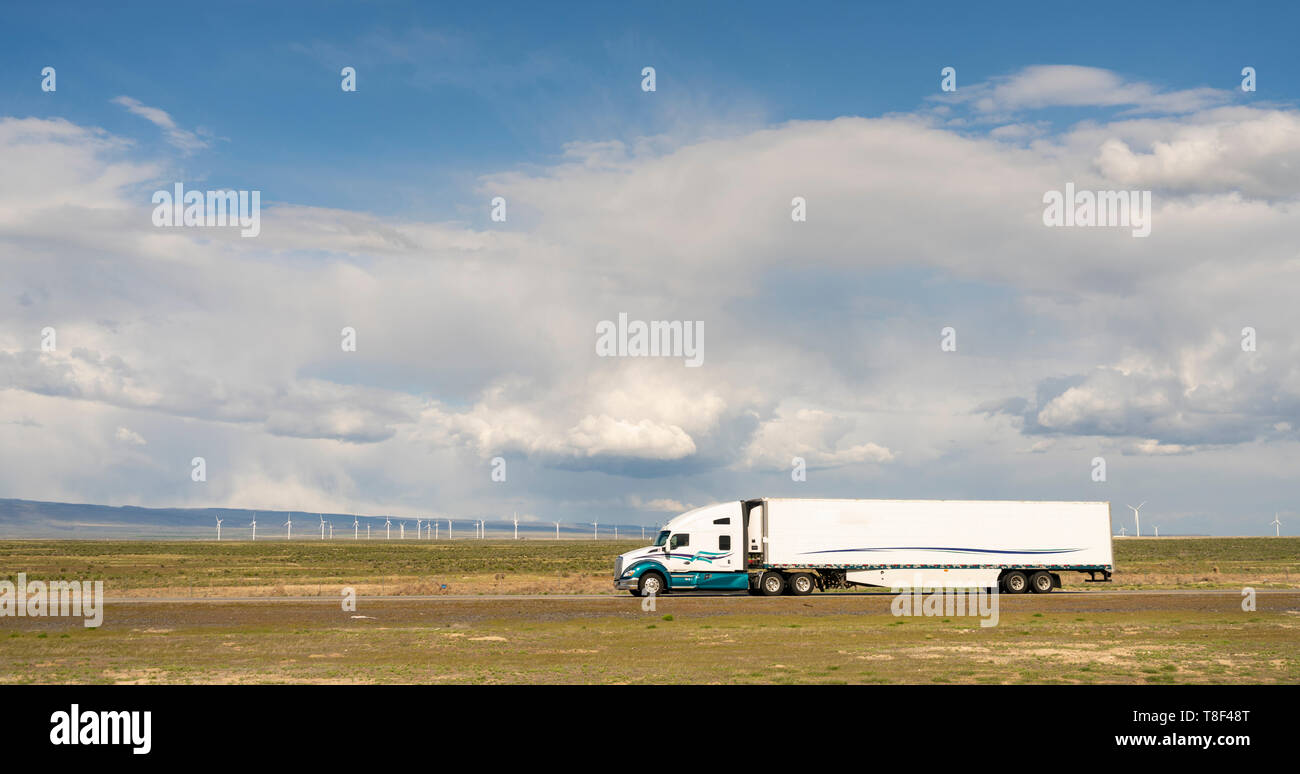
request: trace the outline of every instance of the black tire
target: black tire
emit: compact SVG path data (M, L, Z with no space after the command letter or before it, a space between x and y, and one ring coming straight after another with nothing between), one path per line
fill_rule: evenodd
M783 593L785 586L785 580L781 574L774 572L764 572L760 579L759 588L761 594L765 596L776 596Z
M658 571L650 571L641 575L638 581L637 592L637 596L645 596L653 592L656 596L660 596L666 593L667 589L667 585L663 576Z
M806 596L812 593L815 587L813 577L807 573L797 573L786 578L788 593L794 596Z
M1012 571L1003 576L1002 583L1003 588L1007 593L1014 594L1019 594L1026 593L1029 589L1029 584L1028 579L1024 573L1018 570Z
M1051 574L1045 571L1040 571L1032 574L1029 579L1029 584L1032 592L1037 594L1050 593L1053 589L1055 584Z

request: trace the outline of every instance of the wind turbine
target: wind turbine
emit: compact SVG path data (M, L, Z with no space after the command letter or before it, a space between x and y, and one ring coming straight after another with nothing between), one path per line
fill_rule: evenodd
M1122 526L1120 532L1121 532L1121 536L1126 536L1126 527Z
M1275 518L1271 525L1275 526L1275 536L1280 538L1280 522L1277 514L1275 511Z
M220 541L221 537L221 528L222 520L219 516L216 517L216 521L217 541Z
M333 525L332 521L330 522L329 523L329 539L333 540Z
M518 523L517 512L515 512L513 516L514 528L514 539L518 541Z
M371 524L368 520L367 527L367 540L371 540Z
M391 539L391 519L386 516L385 528L386 526L386 539Z
M439 529L440 525L436 519L432 521L433 535L434 540L437 540L439 537Z
M593 540L598 539L598 522L593 522Z
M418 518L416 520L416 537L417 541L420 537L422 528L422 519Z
M404 533L405 521L401 521L399 525L399 539L404 539Z
M618 528L616 524L614 527L614 539L618 541Z
M453 533L452 520L448 519L448 539L449 541L453 539Z
M1159 537L1158 526L1159 525L1154 525L1154 535L1157 539Z
M252 539L255 543L256 535L256 512L254 512L253 517L251 522L252 530Z
M556 540L560 539L560 521L555 521L554 523L556 531Z
M1134 511L1136 527L1135 536L1140 537L1140 508L1147 504L1144 500L1140 505L1136 507L1129 505L1127 507Z
M354 540L359 540L359 520L354 516Z
M291 540L292 522L292 512L290 512L287 520L285 524L287 527L287 540Z
M645 538L645 527L641 525L641 539L644 540Z

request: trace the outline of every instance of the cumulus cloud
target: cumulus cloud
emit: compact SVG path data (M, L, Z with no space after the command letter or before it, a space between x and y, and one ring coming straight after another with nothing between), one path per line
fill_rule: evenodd
M803 458L809 467L826 467L868 463L875 464L892 462L895 458L894 452L874 442L852 444L844 443L844 439L854 428L855 422L818 409L799 409L792 412L778 412L774 418L762 424L746 452L745 464L751 467L789 468L794 457Z
M165 164L125 158L126 140L61 120L0 119L0 290L12 303L0 305L0 486L7 495L147 504L263 504L324 510L565 513L652 510L776 492L796 455L820 472L802 494L865 496L1099 496L1068 489L1098 448L1117 449L1137 464L1172 463L1266 471L1294 447L1300 420L1300 345L1290 333L1300 262L1295 176L1297 111L1221 106L1221 95L1166 91L1089 69L1044 69L987 85L988 115L1054 105L1102 105L1145 112L1058 129L1026 119L981 133L947 127L930 113L793 122L701 141L573 144L554 164L485 175L479 189L509 198L513 228L492 231L441 218L420 221L286 204L265 211L260 238L150 227L146 186ZM1152 237L1135 241L1124 230L1044 228L1041 197L1070 181L1082 187L1156 188ZM704 320L709 330L704 366L688 369L677 359L599 358L594 324L625 312L633 319ZM502 455L511 462L508 486L490 481L488 461ZM205 489L187 478L193 455L210 461ZM808 222L790 220L791 197L807 198ZM958 351L939 349L941 328L956 327ZM39 350L44 326L58 328L57 351ZM357 351L340 350L342 327L357 330ZM1242 351L1240 330L1258 329L1258 349ZM117 436L119 427L148 440L143 446Z
M627 498L626 502L627 506L637 510L664 513L678 514L694 509L696 505L669 498L657 498L647 500L639 496L634 495Z
M137 433L125 427L118 427L115 433L115 439L122 443L137 446L142 446L146 445L145 439Z
M1190 124L1180 126L1134 149L1126 138L1114 137L1102 143L1096 158L1097 167L1107 178L1124 187L1201 193L1236 192L1252 197L1293 198L1300 192L1300 116L1291 111L1250 111L1224 110L1210 112ZM1125 134L1139 134L1134 129Z

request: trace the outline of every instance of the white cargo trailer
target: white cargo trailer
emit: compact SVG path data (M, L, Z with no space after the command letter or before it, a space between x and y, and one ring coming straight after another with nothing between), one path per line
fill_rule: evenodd
M681 590L746 590L759 594L807 594L814 590L857 586L969 588L997 588L1010 593L1045 593L1061 586L1060 572L1088 573L1090 582L1109 581L1113 570L1109 503L1093 502L784 499L764 498L705 506L677 516L664 527L653 545L618 556L615 568L615 586L638 595Z

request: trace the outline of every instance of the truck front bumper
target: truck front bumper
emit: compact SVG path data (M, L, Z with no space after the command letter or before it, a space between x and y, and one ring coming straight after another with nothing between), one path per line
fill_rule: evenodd
M614 579L614 585L617 590L628 590L637 588L639 583L639 579L635 577L630 577L626 578Z

